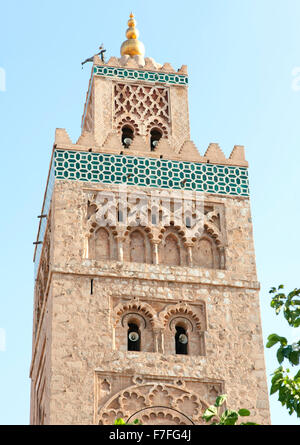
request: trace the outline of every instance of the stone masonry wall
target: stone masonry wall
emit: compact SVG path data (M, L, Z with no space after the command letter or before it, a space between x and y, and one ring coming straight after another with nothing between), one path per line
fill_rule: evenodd
M167 270L160 274L161 280L148 279L138 279L131 277L97 277L97 269L92 267L91 276L75 274L54 273L53 278L53 304L51 368L52 379L51 384L50 423L91 424L94 418L94 408L98 412L98 406L94 407L94 374L96 369L109 373L113 371L123 373L145 374L150 373L159 376L169 376L206 378L224 381L224 389L228 396L228 405L233 408L244 406L250 409L254 420L260 423L269 423L268 398L265 376L259 309L258 290L232 286L218 286L201 283L194 283L167 281ZM157 300L193 302L202 301L206 302L208 326L205 335L206 356L180 356L168 353L134 352L121 352L113 349L113 326L112 321L113 299L135 297L150 304ZM93 275L93 295L89 285ZM146 266L138 265L144 273ZM173 274L181 272L174 267ZM117 263L112 270L118 271Z
M167 390L166 378L181 379L190 392L190 399L202 407L199 412L221 392L228 393L228 406L232 408L246 407L250 409L253 421L263 424L270 423L259 305L259 286L257 282L249 200L235 197L207 196L207 200L224 204L227 233L226 266L224 270L111 261L100 261L84 258L84 231L87 208L87 189L97 190L97 185L57 180L52 201L52 235L53 259L50 270L50 291L47 298L47 315L44 328L50 348L47 352L48 374L44 422L52 424L86 424L111 422L110 417L118 413L119 408L104 412L103 405L108 396L112 398L127 387L130 376L140 376L151 382L155 375L163 395ZM165 307L180 302L198 310L200 304L206 311L202 323L204 347L192 355L175 355L166 341L163 352L158 345L157 352L129 352L116 348L120 342L116 309L118 303L130 302L135 297L144 307L150 307L158 320ZM179 396L179 388L172 389L173 401L179 408L188 396ZM105 392L98 390L99 374L104 380ZM34 359L33 380L37 374L38 359ZM169 413L170 423L181 423ZM41 341L35 354L40 355ZM146 393L138 397L142 400L148 397ZM154 400L153 390L148 401ZM213 394L209 388L215 388Z

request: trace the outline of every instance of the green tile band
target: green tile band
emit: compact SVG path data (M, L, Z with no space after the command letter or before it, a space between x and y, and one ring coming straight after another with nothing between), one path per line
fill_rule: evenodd
M76 180L89 182L123 184L147 187L202 191L208 193L238 196L249 196L248 173L247 168L223 165L166 160L160 159L101 153L80 152L68 150L55 150L55 178L60 179Z
M105 66L94 66L94 75L108 77L114 77L120 79L140 80L150 82L157 82L165 84L169 84L182 85L186 86L188 83L188 77L185 75L174 73L162 73L153 71L149 71L132 69L120 68Z

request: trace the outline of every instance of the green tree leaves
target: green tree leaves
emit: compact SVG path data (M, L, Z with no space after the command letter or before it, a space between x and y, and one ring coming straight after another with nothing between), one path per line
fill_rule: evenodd
M242 416L250 416L250 411L246 409L240 409L238 412L239 415Z
M218 412L217 407L212 405L213 406L208 407L205 411L202 418L208 422L213 419L213 418L218 416Z
M226 401L227 397L227 395L225 394L220 396L219 396L216 398L215 407L219 407Z
M270 394L278 393L278 399L284 407L285 405L288 410L290 415L296 412L298 418L300 415L300 369L294 377L290 377L289 373L289 369L285 370L281 365L274 373L271 381L271 385Z
M288 345L287 344L287 339L285 337L281 337L276 334L272 334L268 336L268 342L266 346L266 347L270 348L271 347L277 343L280 342L282 346Z
M121 418L117 418L114 423L114 425L141 425L142 423L137 419L136 419L131 423L127 423Z
M300 418L300 369L294 377L290 376L290 371L280 366L272 375L270 395L278 393L278 399L288 410L290 415L295 412ZM281 290L285 287L281 284L278 288L272 287L269 293L275 294L272 298L270 305L274 308L277 316L282 311L284 317L290 326L296 328L300 326L300 289L295 289L286 296ZM268 336L266 347L270 348L279 343L280 345L276 353L278 363L282 364L286 358L293 367L299 365L300 357L300 340L290 345L288 343L287 339L276 334L272 334Z
M239 418L238 416L245 417L250 415L250 411L246 409L241 409L237 411L226 409L220 416L220 409L226 400L228 395L224 394L217 397L215 404L208 407L205 411L202 417L206 422L210 422L211 420L215 420L210 424L215 425L235 425ZM255 423L251 422L244 422L239 425L256 425Z
M127 423L121 418L117 418L114 423L114 425L124 425Z
M272 294L276 294L271 301L271 307L275 309L276 314L280 313L281 309L283 309L283 314L289 325L296 328L300 326L300 289L295 288L294 290L290 292L287 296L283 292L275 293L284 288L281 284L278 288L272 287L269 293Z

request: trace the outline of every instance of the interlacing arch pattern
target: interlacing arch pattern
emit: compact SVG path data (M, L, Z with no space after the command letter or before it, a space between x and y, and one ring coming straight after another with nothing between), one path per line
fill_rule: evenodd
M168 245L168 249L174 257L174 265L193 266L191 257L194 253L188 253L188 249L198 248L202 239L207 241L205 245L212 259L209 263L205 262L205 251L201 257L195 250L196 260L194 266L214 268L225 268L224 259L220 264L220 258L224 256L224 240L223 235L218 225L218 212L210 212L201 216L198 210L195 212L197 224L191 227L181 217L181 213L176 214L171 208L162 204L163 198L158 198L157 202L145 194L131 194L120 208L114 191L108 191L103 194L99 193L92 194L88 203L88 216L86 230L87 241L100 227L105 227L107 232L112 234L115 244L122 240L124 250L124 256L122 261L130 261L141 262L158 264L160 260L162 265L166 259L168 265L172 265L172 258L168 261L168 252L163 249ZM142 235L140 242L132 237L133 233ZM178 251L174 253L171 247L172 242ZM157 258L152 257L157 246ZM143 255L138 259L138 249ZM136 248L132 243L137 243ZM142 243L142 236L145 241Z
M217 226L205 218L204 224L204 228L207 232L215 241L217 245L222 245L221 236L220 230L216 227Z
M164 225L158 225L151 224L151 220L147 225L140 227L142 229L148 234L149 240L157 237L162 240L163 234L169 227L173 227L177 231L178 235L182 238L184 242L190 239L194 242L197 238L193 236L191 238L191 230L184 225L175 225L171 223L171 225L168 224ZM205 217L204 228L211 237L215 240L217 245L221 245L222 243L221 233L219 229L214 224L209 221ZM89 218L88 223L88 233L92 233L99 227L101 227L97 222L95 213ZM122 224L117 224L113 226L115 234L117 232L117 228Z
M208 402L199 397L199 395L192 390L171 383L142 382L141 384L129 386L110 397L105 403L97 412L96 423L104 425L113 423L116 418L120 417L131 422L135 419L139 420L144 424L152 424L187 425L195 423L203 425L202 414L208 406Z

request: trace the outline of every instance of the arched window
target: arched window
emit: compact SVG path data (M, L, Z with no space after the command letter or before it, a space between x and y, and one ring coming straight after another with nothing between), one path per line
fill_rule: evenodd
M143 235L139 230L134 230L130 235L130 261L134 262L143 263L146 261L145 254L145 239Z
M161 130L157 129L158 128L153 128L150 132L150 145L151 151L154 151L158 143L162 136L162 134Z
M123 214L122 210L119 209L117 214L118 220L118 222L123 222Z
M107 231L103 228L99 228L95 234L95 258L96 260L100 260L109 259L110 257L110 248L109 235Z
M214 240L207 236L205 236L196 241L193 248L193 265L197 267L210 268L220 268L219 259L219 254Z
M190 216L186 216L185 220L185 224L187 228L191 228L192 227L191 218Z
M130 126L126 125L122 127L122 144L127 148L130 146L133 140L134 136L134 132L132 128Z
M127 346L128 351L140 351L141 345L141 337L139 327L134 323L128 323L128 337L127 342L128 348Z
M162 263L168 265L180 265L180 248L179 246L177 237L171 233L171 234L167 235L165 239L165 242L163 248L163 254Z
M182 327L178 325L176 326L175 343L175 348L176 354L188 354L188 337L185 329Z

